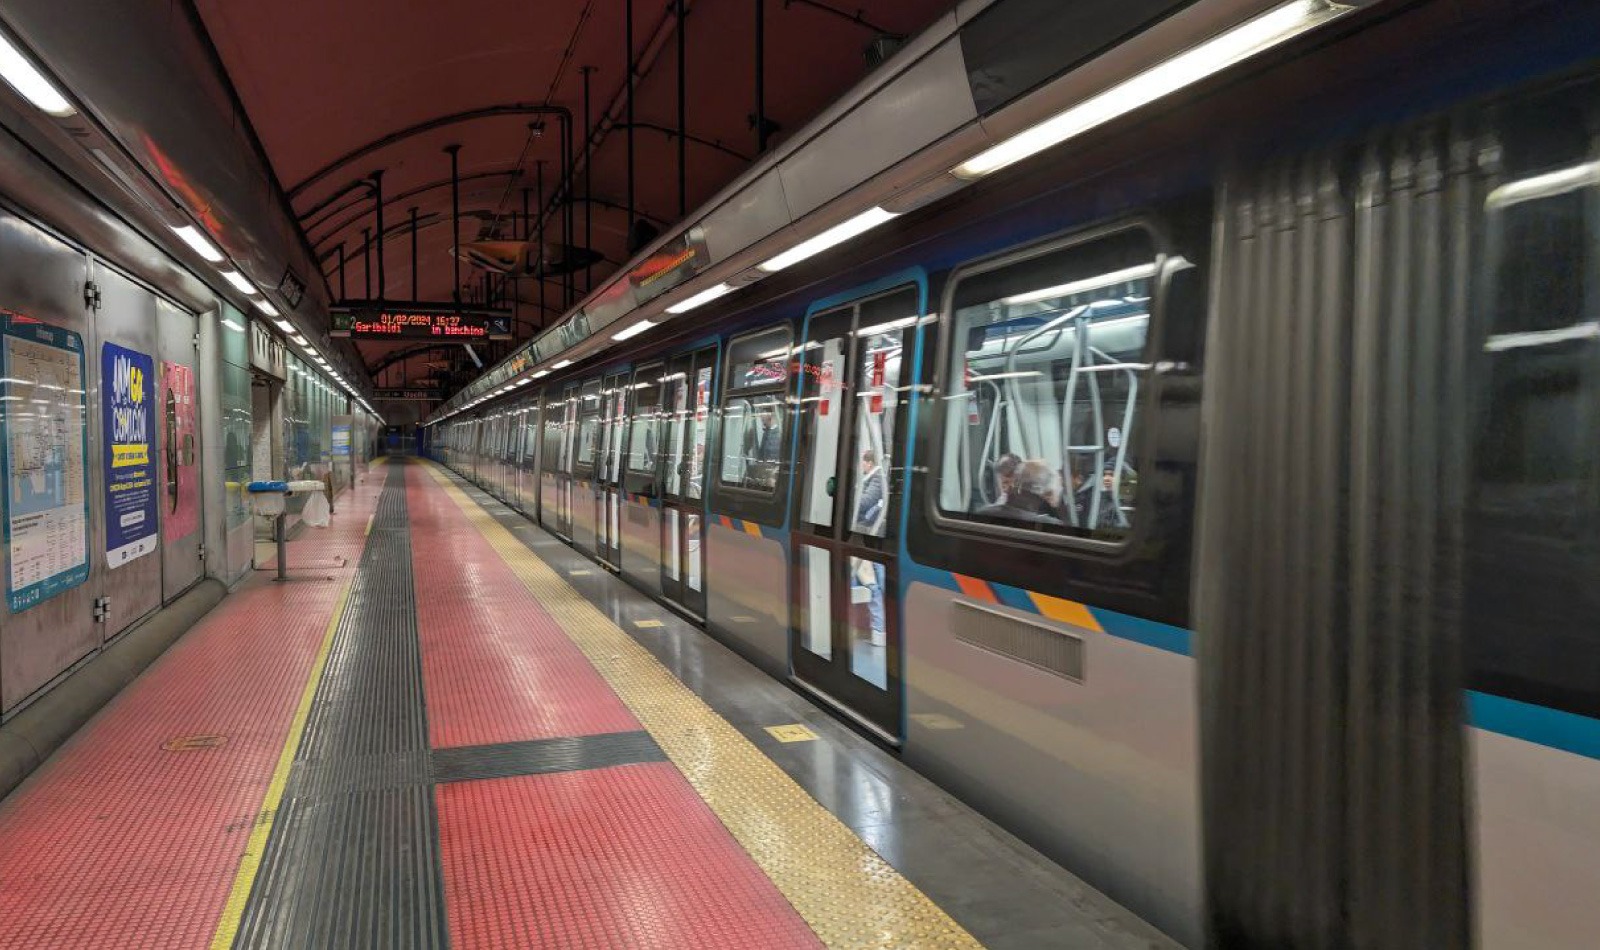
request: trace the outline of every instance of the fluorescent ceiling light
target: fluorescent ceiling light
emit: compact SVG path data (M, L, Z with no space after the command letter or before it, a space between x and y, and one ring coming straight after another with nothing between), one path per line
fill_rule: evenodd
M1101 92L983 152L952 170L958 177L979 178L1074 137L1204 79L1349 11L1323 0L1292 0Z
M666 308L666 312L672 314L682 314L729 293L735 288L731 285L726 283L720 283ZM562 364L558 364L553 368L560 368Z
M292 336L297 334L296 329L292 323L286 320L279 319L274 321L275 326L284 333Z
M555 370L563 369L573 364L571 359L563 359L552 365L550 369Z
M221 274L234 288L247 295L254 296L260 293L251 282L236 270L221 270Z
M613 339L617 341L625 341L641 334L647 330L657 325L656 323L648 320L642 320L632 326L613 335Z
M263 298L258 298L253 301L254 305L260 312L269 317L275 317L279 316L279 312L270 302Z
M222 254L211 241L196 228L190 225L171 228L173 232L205 260L214 263L220 262L224 259Z
M0 33L0 76L17 92L39 109L53 116L62 117L73 115L76 111L72 104L6 36Z
M308 348L310 343L302 336L298 334L292 334L291 339L295 344L303 348Z
M1009 305L1028 303L1078 294L1119 284L1152 277L1156 271L1156 264L1139 265L1062 284L1056 285L1003 298L1002 302Z
M550 375L551 371L550 369L541 369L532 374L531 379L538 379Z
M879 207L874 207L805 241L759 265L759 269L771 273L791 266L863 233L897 216L896 212L891 212Z
M1524 202L1562 195L1580 189L1600 184L1600 162L1590 162L1513 181L1500 186L1491 191L1485 202L1486 209L1497 210Z

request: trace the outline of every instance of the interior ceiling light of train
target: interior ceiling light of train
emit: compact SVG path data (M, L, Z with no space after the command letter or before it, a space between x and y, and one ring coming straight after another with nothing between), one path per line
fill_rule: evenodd
M458 388L560 316L644 247L825 108L951 5L946 0L688 0L562 0L508 5L479 16L452 4L398 4L388 0L238 2L197 0L199 13L336 300L351 305L333 321L335 334L350 333L382 394L408 396L421 408Z

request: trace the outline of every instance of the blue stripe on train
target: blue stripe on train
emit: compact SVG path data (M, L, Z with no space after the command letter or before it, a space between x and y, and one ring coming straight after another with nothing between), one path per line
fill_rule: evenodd
M1468 689L1466 693L1467 719L1471 726L1586 757L1600 759L1600 720L1577 714Z

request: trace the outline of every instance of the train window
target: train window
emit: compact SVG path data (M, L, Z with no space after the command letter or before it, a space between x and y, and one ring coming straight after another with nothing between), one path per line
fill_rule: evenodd
M788 379L793 339L791 330L785 326L756 333L734 341L729 349L727 384L722 403L722 455L718 477L719 485L770 495L776 491L782 456L783 434L783 399Z
M1139 475L1133 446L1140 437L1139 399L1150 320L1150 304L1158 266L1156 247L1147 232L1131 229L964 277L954 289L954 325L945 396L947 407L938 505L945 515L976 522L1116 541L1133 529Z
M659 453L657 438L661 393L661 367L658 365L637 373L632 388L633 411L630 417L631 430L628 445L627 471L638 474L652 474L655 470Z
M599 380L593 380L584 385L581 397L579 430L576 461L578 465L586 469L592 469L599 448L600 426L600 416L602 405L601 384Z
M1600 715L1594 630L1600 627L1600 597L1592 580L1600 574L1600 405L1600 253L1595 239L1600 233L1600 168L1584 130L1596 117L1583 102L1560 96L1521 104L1507 131L1506 180L1486 198L1488 291L1477 378L1481 398L1468 526L1469 562L1465 639L1475 687L1591 716Z

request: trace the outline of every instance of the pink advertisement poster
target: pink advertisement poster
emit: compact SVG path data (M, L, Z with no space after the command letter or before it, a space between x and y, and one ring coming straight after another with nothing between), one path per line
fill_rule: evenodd
M197 456L197 439L194 375L190 367L164 360L161 365L162 395L160 413L164 450L161 506L164 536L173 540L185 538L198 528Z

